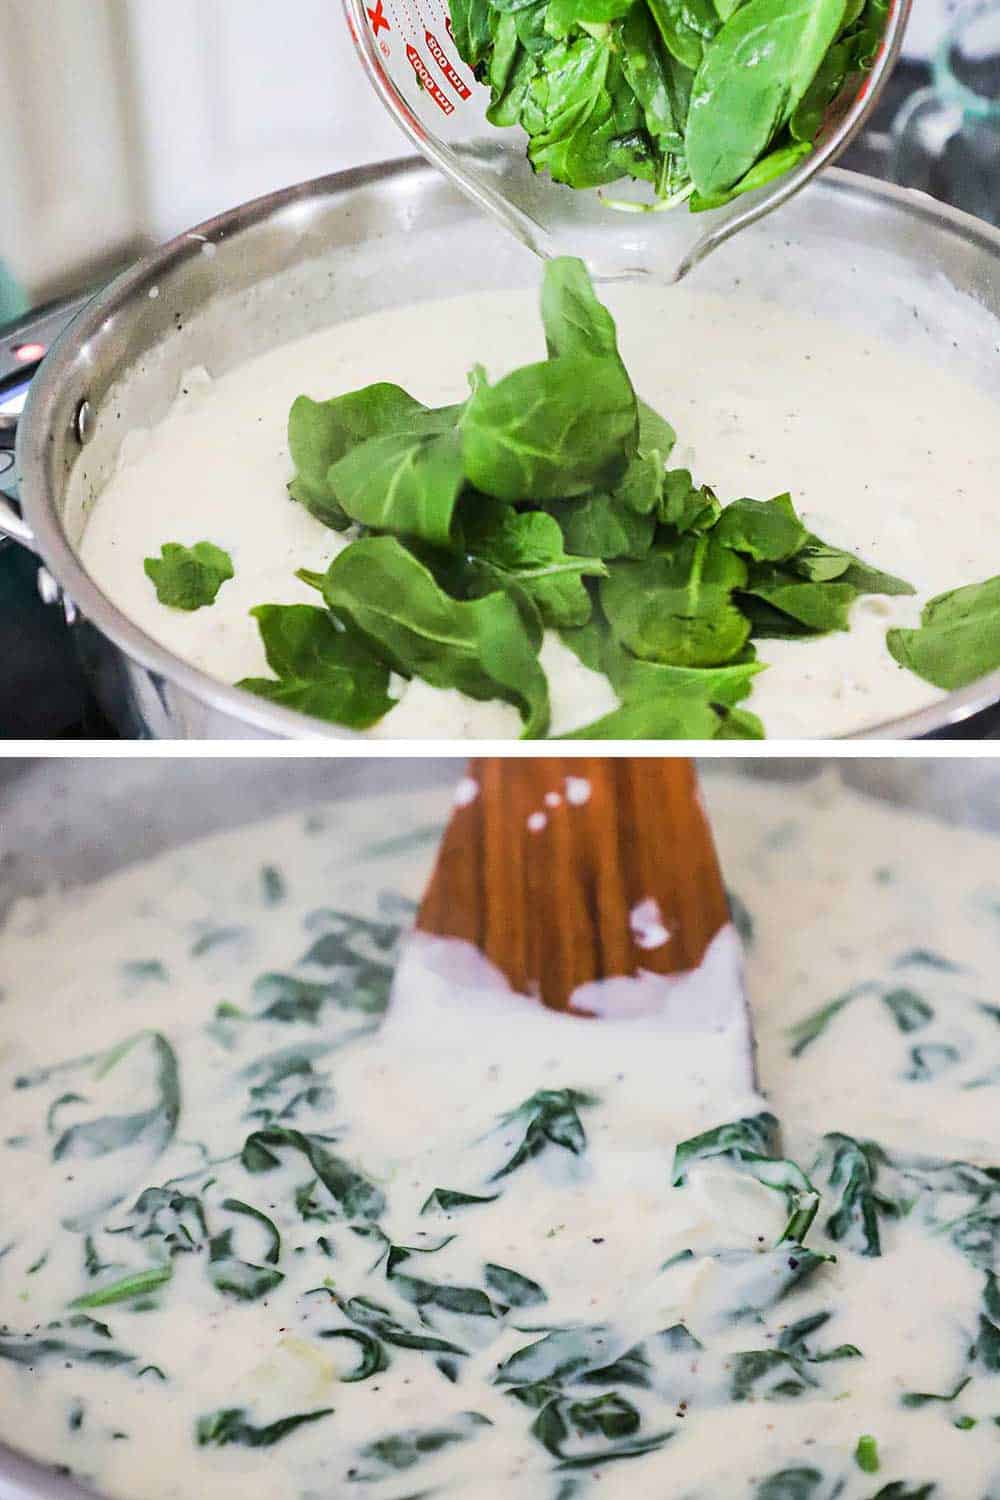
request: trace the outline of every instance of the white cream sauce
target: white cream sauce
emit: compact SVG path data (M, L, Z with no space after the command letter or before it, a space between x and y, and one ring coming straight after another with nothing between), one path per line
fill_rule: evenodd
M0 958L0 1437L124 1500L402 1498L418 1494L561 1497L664 1495L686 1500L870 1500L895 1480L934 1500L1000 1498L1000 1377L973 1357L999 1204L982 1211L978 1247L955 1243L970 1193L923 1190L903 1218L880 1217L881 1256L865 1255L856 1228L836 1239L828 1231L842 1191L814 1172L823 1200L805 1244L836 1256L775 1301L793 1252L777 1245L788 1215L784 1197L723 1156L693 1164L683 1185L671 1186L674 1148L692 1135L755 1112L740 1022L702 1009L721 989L695 977L698 1024L556 1018L483 982L481 969L447 979L418 951L407 958L386 1023L374 1032L400 930L424 884L448 795L338 804L193 845L88 888L14 908ZM879 1191L898 1196L900 1167L916 1153L995 1164L1000 1028L994 1011L1000 931L996 841L891 811L825 781L798 790L715 777L705 787L727 878L754 922L747 964L767 1107L782 1120L784 1154L811 1172L822 1133L837 1130L876 1140L895 1165L880 1168ZM510 1395L497 1367L556 1328L589 1328L590 1369L645 1343L651 1368L638 1376L556 1377L533 1405ZM380 1341L387 1368L350 1382L362 1349L340 1333L364 1331L363 1297L411 1332L457 1345L458 1355ZM747 1401L732 1399L742 1354L773 1354L789 1326L824 1311L831 1317L805 1341L812 1358L759 1376ZM278 1129L302 1132L365 1178L346 1216L294 1139ZM526 1138L527 1114L499 1123L538 1090L562 1107L536 1155L499 1177ZM552 1438L554 1421L602 1395L604 1421L639 1421L638 1431ZM107 1328L71 1323L74 1302L140 1271L161 1284L83 1313ZM664 1438L647 1453L583 1468L560 1468L543 1435L567 1456ZM191 1198L178 1221L134 1210L142 1191L169 1183ZM853 994L797 1057L790 1029L844 994ZM530 1279L547 1299L511 1309L511 1286L489 1281L491 1265ZM441 1288L488 1295L494 1315L442 1309ZM244 1439L285 1417L329 1412L260 1448ZM864 1474L852 1457L861 1434L877 1438L880 1469ZM420 1211L436 1188L492 1200ZM418 1457L411 1435L446 1430L455 1441ZM946 1394L972 1376L955 1400L905 1407L904 1393ZM163 1048L176 1060L180 1112L169 1140L173 1090ZM197 1444L198 1423L223 1411L212 1430L231 1442ZM265 1214L282 1237L234 1208L232 1200ZM411 1251L388 1272L386 1239ZM565 794L549 818L574 816Z
M723 298L680 287L623 286L605 294L618 323L623 353L638 390L672 421L679 436L671 464L689 467L725 500L789 492L815 532L914 584L916 597L861 599L853 609L851 631L805 642L763 641L759 654L771 669L757 677L749 703L773 737L825 736L854 732L931 703L941 694L894 662L884 645L887 627L917 625L922 604L936 593L1000 573L1000 533L995 524L998 411L996 401L922 352L895 349L848 328L782 311L775 304ZM151 433L130 435L124 464L99 498L82 539L81 559L98 584L152 637L213 676L228 682L269 674L250 609L262 603L316 603L315 592L295 579L295 569L324 570L345 542L287 498L291 470L285 431L289 408L300 393L322 400L378 380L395 380L431 406L463 399L468 369L484 359L494 377L544 354L534 293L498 292L408 307L360 319L286 345L212 382L196 372L172 415ZM373 732L378 737L519 737L523 727L515 709L499 702L482 703L414 681ZM161 606L142 566L166 541L190 544L209 539L231 553L237 573L213 606L190 615ZM542 658L553 694L553 735L583 726L617 705L607 680L588 671L550 634ZM448 336L427 340L429 322Z

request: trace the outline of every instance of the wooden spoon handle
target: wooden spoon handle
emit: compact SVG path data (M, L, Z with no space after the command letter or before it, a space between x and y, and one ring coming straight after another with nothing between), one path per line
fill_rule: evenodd
M639 969L664 975L696 968L712 938L729 919L728 904L691 760L683 758L552 758L479 759L471 762L417 921L421 931L471 942L505 973L514 989L538 996L550 1008L565 1010L576 987L594 979L634 975Z

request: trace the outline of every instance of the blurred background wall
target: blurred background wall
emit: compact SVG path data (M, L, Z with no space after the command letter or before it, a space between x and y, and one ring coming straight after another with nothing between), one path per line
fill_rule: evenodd
M0 265L0 323L19 297L33 303L99 278L143 248L240 201L311 176L400 154L410 149L369 90L355 57L338 0L142 0L0 0ZM959 0L917 0L906 54L885 119L930 77L926 64ZM867 158L854 164L878 170Z

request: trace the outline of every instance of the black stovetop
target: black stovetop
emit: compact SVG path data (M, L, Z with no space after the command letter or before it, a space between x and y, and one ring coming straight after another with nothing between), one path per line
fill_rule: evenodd
M115 740L120 736L104 717L88 689L59 607L43 604L37 589L37 564L31 555L17 546L0 546L0 740L23 739ZM845 154L840 164L871 175L883 175L888 127L906 96L929 81L923 66L904 63L897 67L873 120L872 131ZM1000 707L938 737L965 740L1000 739ZM0 348L9 343L13 331L0 329ZM4 454L0 445L0 490L4 483Z

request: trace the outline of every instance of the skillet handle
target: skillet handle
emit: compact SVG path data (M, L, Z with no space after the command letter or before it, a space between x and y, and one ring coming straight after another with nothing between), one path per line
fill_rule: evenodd
M34 551L34 535L15 507L14 498L0 485L0 540L5 537L17 542ZM0 413L0 457L13 452L17 428L17 417Z

